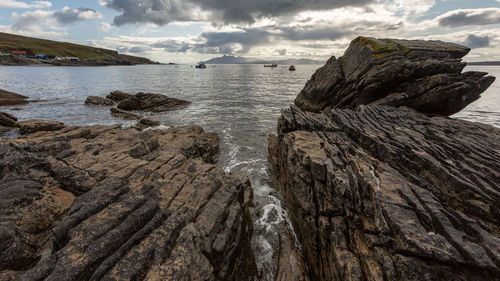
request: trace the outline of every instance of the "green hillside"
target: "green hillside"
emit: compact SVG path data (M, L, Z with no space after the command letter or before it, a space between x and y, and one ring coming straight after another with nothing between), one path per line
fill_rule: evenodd
M45 54L50 56L69 57L77 57L81 59L86 59L112 61L127 61L133 63L152 63L149 59L119 54L116 51L64 42L60 42L34 38L10 34L0 32L0 52L9 53L13 50L27 51L28 55L32 56L36 54Z

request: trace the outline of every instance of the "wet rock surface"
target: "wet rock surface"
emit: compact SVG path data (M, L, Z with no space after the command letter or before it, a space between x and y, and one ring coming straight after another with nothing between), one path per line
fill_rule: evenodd
M122 91L116 90L107 95L106 98L112 100L116 102L118 102L131 98L133 95Z
M85 101L85 105L107 106L111 106L115 105L115 103L114 101L110 99L97 96L89 96Z
M30 134L43 131L55 131L63 129L65 126L63 123L55 121L40 120L32 119L34 120L29 120L18 122L18 126L20 129L20 133L24 135L26 134Z
M204 132L200 127L190 126L140 132L134 129L123 129L119 126L94 126L90 127L67 127L55 132L38 132L14 140L0 139L0 274L0 280L253 280L256 270L252 252L249 247L252 230L252 222L248 208L252 199L248 178L242 174L227 175L212 163L217 161L219 143L217 134Z
M389 105L397 107L405 106L415 109L420 112L449 116L458 112L475 100L492 84L495 78L481 72L462 72L467 63L460 61L471 49L456 44L439 41L406 40L392 39L381 39L358 37L350 45L343 56L339 58L332 57L322 68L318 69L295 100L295 104L304 110L316 112L325 111L335 108L355 109L358 105L369 104Z
M17 127L17 118L11 114L3 112L0 112L0 135L9 131L16 127Z
M179 108L184 107L190 104L190 102L183 100L178 99L159 94L143 93L138 93L130 98L122 101L117 105L118 108L126 111L135 110L154 112L160 112L174 110Z
M281 191L284 195L307 262L312 280L497 280L500 274L500 129L487 125L439 117L429 117L410 109L384 106L362 106L357 111L336 109L324 114L307 113L294 106L283 111L278 127L278 137L271 141L270 153Z
M14 93L0 89L0 106L15 105L19 105L28 103L28 97L15 93Z
M120 118L128 120L139 120L143 117L142 116L125 111L117 108L110 108L111 115L114 117Z

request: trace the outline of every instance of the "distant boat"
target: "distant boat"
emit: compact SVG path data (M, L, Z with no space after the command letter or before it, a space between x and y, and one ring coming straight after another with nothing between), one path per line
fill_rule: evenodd
M198 63L200 64L196 65L196 68L204 69L208 67L203 63Z
M294 65L292 65L288 68L289 70L290 71L295 71L296 69Z
M264 67L272 67L273 68L279 66L276 64L264 64Z

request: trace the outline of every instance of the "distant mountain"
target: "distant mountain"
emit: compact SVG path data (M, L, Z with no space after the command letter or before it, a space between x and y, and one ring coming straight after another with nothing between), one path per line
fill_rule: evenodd
M324 64L324 61L320 61L308 59L296 59L274 60L263 60L251 59L243 57L225 55L220 57L215 58L202 62L206 64L273 64L290 65L295 64L299 65L304 64Z
M500 65L500 61L486 61L484 62L469 62L466 64L471 65L482 65L489 66L487 65L496 66Z

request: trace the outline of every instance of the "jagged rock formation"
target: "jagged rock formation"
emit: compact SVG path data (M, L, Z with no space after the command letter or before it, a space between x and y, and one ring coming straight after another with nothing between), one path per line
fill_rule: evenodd
M127 93L126 93L122 91L116 90L107 95L106 98L112 100L116 102L119 102L130 98L134 95Z
M11 114L3 112L0 112L0 135L18 126L17 121L18 119L14 116Z
M111 106L115 105L115 103L114 101L110 99L97 96L89 96L85 101L85 105L89 105L106 106Z
M120 109L129 111L132 110L137 110L155 112L160 112L174 110L179 108L184 107L191 103L187 101L169 97L164 95L147 93L138 93L130 98L120 102L117 107Z
M461 72L466 65L461 60L471 49L456 44L439 41L402 40L394 39L379 39L359 37L351 43L344 55L338 59L332 57L322 68L318 69L295 100L295 104L304 110L316 112L339 108L353 109L362 104L375 104L395 106L405 106L415 109L420 112L449 116L458 112L475 100L492 84L495 78L480 72Z
M247 177L241 174L227 175L212 163L217 161L219 140L217 134L204 132L201 127L191 126L141 132L134 129L123 129L119 126L94 126L90 127L67 127L55 132L40 132L12 140L0 139L0 280L253 280L256 269L249 245L252 231L252 223L248 209L252 196Z
M27 98L28 100L28 97L15 93L10 92L3 90L0 89L0 106L13 105L17 105L24 104L28 103Z
M500 129L491 126L439 117L431 118L410 109L381 106L362 106L356 111L337 109L325 114L306 113L295 107L283 111L278 127L278 138L274 139L270 148L271 160L276 171L281 191L285 197L310 270L311 280L498 280L500 270Z

